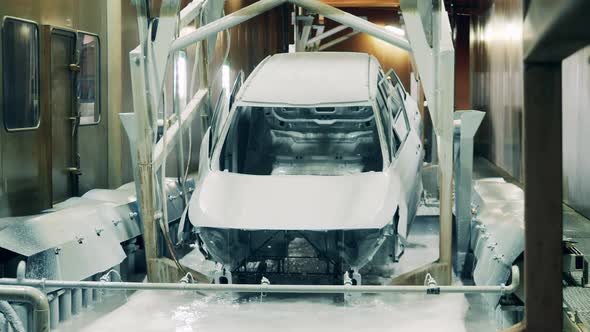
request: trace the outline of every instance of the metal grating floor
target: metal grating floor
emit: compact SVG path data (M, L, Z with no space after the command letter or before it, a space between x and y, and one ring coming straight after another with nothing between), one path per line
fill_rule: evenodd
M563 291L564 302L567 304L570 309L576 312L578 317L585 326L590 326L590 288L578 287L566 287Z

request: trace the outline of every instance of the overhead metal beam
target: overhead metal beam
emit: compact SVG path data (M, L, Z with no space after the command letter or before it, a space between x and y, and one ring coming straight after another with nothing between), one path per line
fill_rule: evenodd
M319 47L319 51L322 51L327 49L340 43L345 41L358 34L360 33L357 31L353 31L349 33L324 44Z
M199 110L204 104L208 93L208 89L200 89L193 97L191 101L187 105L180 115L180 119L171 124L165 134L166 136L166 141L168 146L167 153L171 152L181 134L187 127L191 126L194 119ZM154 169L160 169L165 158L164 142L161 138L157 143L154 149L153 159Z
M197 18L200 13L204 3L205 3L205 0L194 0L181 10L180 15L180 26L181 28L187 25Z
M523 35L524 39L523 48L523 54L528 62L552 62L558 59L563 59L589 43L590 37L590 30L588 27L588 13L590 13L590 1L586 0L568 0L566 1L529 1L529 5L526 9L526 14Z
M320 34L308 40L307 45L307 46L311 46L316 43L337 33L344 30L348 29L349 27L344 25L340 25L327 31Z
M322 2L335 7L369 7L390 8L397 8L401 5L399 0L322 0Z
M403 37L391 32L380 26L365 20L359 17L336 8L317 0L287 0L289 2L326 17L332 20L352 28L358 31L363 32L401 48L407 51L411 52L411 46L407 39Z
M358 31L366 33L408 51L411 51L410 43L403 37L393 33L380 26L316 0L262 0L206 25L189 34L175 40L172 44L170 50L170 54L178 51L206 38L211 35L233 27L280 5L286 3L291 3L324 16L332 20L352 28Z
M260 0L248 6L223 17L199 28L195 31L189 34L176 39L172 44L170 48L170 53L174 53L204 39L213 34L216 34L246 21L287 2L286 0Z

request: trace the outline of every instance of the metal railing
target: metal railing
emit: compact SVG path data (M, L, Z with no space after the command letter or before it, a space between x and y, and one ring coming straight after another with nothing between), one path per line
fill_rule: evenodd
M404 285L374 286L368 285L360 286L346 285L274 285L265 283L253 285L249 284L202 284L180 283L152 283L130 282L84 281L67 281L36 279L26 279L0 278L0 285L27 286L44 289L49 288L84 289L127 290L179 291L224 292L253 293L299 293L332 294L362 293L369 294L408 293L421 293L438 295L444 293L461 293L465 294L474 293L511 294L518 288L520 280L519 268L513 265L511 283L507 285L483 286L442 286L434 285L416 286Z

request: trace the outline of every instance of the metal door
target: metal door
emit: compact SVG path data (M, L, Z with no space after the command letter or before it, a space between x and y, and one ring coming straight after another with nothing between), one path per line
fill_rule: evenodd
M76 33L70 31L53 28L51 32L51 70L50 74L51 78L51 118L52 136L51 140L52 150L52 203L60 202L77 194L78 161L75 152L77 119L74 109L74 95L75 91L74 84L76 68Z

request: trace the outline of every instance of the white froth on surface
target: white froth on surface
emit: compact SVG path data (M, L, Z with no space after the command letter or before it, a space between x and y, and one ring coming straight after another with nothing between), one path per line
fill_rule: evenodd
M258 296L238 297L230 294L204 295L188 292L140 291L129 296L128 302L121 305L124 300L121 294L107 297L105 301L89 311L60 326L59 332L95 332L136 331L147 332L164 331L187 332L229 331L234 332L264 332L268 331L293 332L319 331L324 332L338 332L353 331L357 332L412 331L475 331L480 332L495 331L495 324L489 308L481 295L446 294L438 295L415 294L365 295L348 304L335 302L332 295L297 295L293 296L269 295L262 299ZM406 253L400 262L391 266L392 273L398 275L435 260L438 254L438 224L432 220L417 220L412 230ZM207 265L198 254L194 253L185 257L183 263L195 268L203 263ZM207 269L214 268L208 264Z

